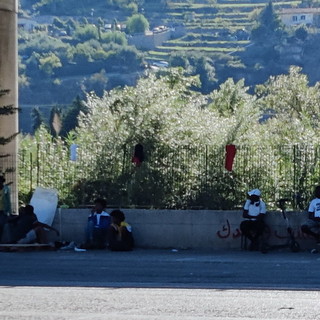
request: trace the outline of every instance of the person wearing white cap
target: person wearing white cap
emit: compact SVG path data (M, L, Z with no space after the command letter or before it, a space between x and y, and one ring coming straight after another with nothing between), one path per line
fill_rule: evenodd
M309 218L301 227L301 231L306 234L311 236L312 237L316 240L318 245L320 245L320 186L316 186L314 193L315 198L310 202L308 210L308 214Z
M243 235L248 238L251 242L250 246L250 250L259 250L259 239L262 235L265 228L264 218L266 213L266 207L265 203L261 199L261 191L258 189L254 189L248 192L248 198L245 203L243 210L243 216L246 220L242 221L240 225L240 229Z

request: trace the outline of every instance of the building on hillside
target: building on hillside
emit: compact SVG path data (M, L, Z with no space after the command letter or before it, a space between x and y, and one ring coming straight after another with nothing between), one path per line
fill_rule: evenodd
M121 32L125 31L126 27L126 24L118 24L115 26L114 24L108 23L104 25L104 29L107 31L112 31L114 29L118 31L123 31Z
M34 19L38 24L42 24L51 25L56 17L57 16L49 15L38 15L40 16L35 16ZM61 17L59 18L63 20L63 17Z
M157 48L155 47L160 46L164 43L162 42L168 41L171 37L172 30L171 29L167 27L162 26L160 27L154 28L153 31L148 31L144 33L139 34L135 34L129 37L128 40L129 45L133 45L137 47L139 49L151 50Z
M304 25L320 27L320 8L287 8L279 11L279 15L283 24L287 26Z
M34 30L34 28L38 26L38 23L35 21L31 19L27 18L18 18L18 28L30 32Z

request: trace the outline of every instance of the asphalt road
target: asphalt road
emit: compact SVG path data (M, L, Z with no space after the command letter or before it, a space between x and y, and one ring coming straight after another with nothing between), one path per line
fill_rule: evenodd
M224 320L249 319L320 319L320 254L281 252L275 252L264 255L260 253L233 251L220 252L155 250L138 250L128 253L100 252L44 252L0 253L0 319L42 320L93 319L152 319L220 319Z
M264 254L257 252L226 251L222 252L206 252L185 250L176 252L169 250L138 250L132 252L122 253L103 251L79 252L44 252L0 253L0 286L54 286L109 287L192 288L246 288L255 289L259 288L300 289L320 289L320 254L300 253L292 253L287 251Z

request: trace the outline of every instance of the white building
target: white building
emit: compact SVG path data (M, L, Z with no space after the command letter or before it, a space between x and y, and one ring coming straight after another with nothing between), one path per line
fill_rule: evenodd
M305 25L320 26L320 8L288 8L286 9L282 9L282 10L278 12L282 22L287 26L301 25Z
M18 27L25 30L29 32L34 30L34 29L38 24L37 22L31 19L25 18L19 18L18 21Z

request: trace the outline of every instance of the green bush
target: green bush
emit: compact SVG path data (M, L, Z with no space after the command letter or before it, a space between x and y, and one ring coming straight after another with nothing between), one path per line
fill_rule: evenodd
M149 29L149 23L147 19L141 14L135 14L129 18L126 23L127 32L130 34L141 33L143 33Z
M98 40L98 30L96 26L88 24L84 26L78 26L75 31L74 33L74 37L77 41L82 42L88 41L89 40L94 39Z

